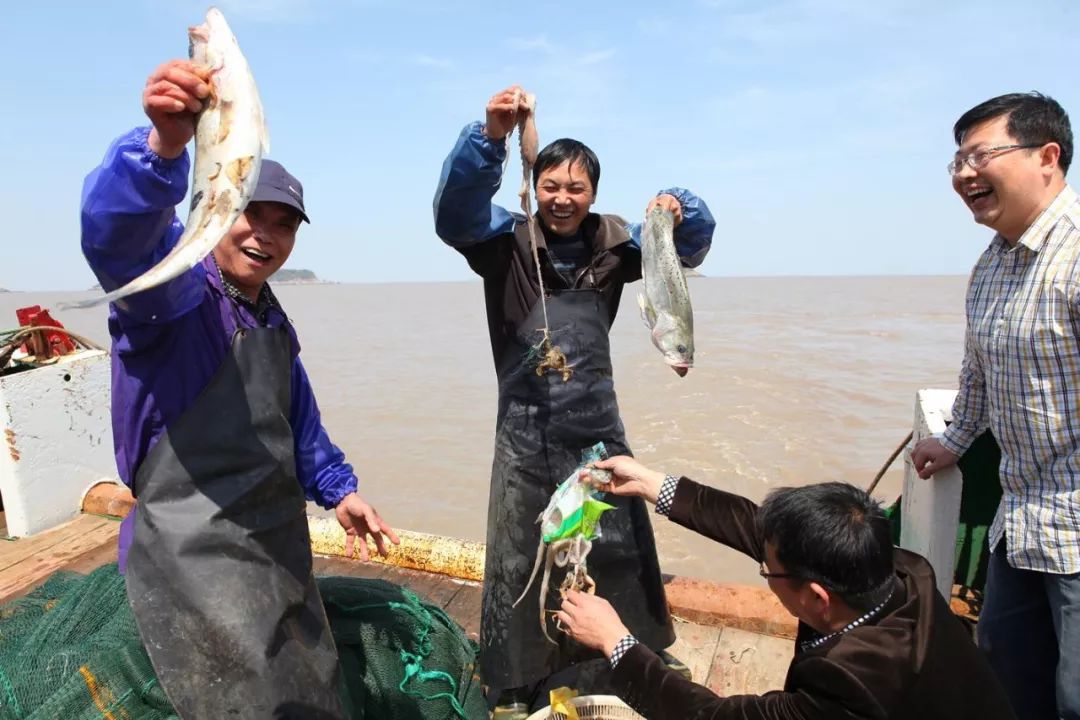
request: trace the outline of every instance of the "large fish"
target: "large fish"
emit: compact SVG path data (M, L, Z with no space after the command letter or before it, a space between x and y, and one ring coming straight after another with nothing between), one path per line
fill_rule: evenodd
M184 231L170 252L153 267L129 283L101 297L75 304L70 307L87 307L116 300L157 286L179 276L193 267L214 249L246 207L257 185L263 155L270 151L260 98L248 64L222 13L215 8L209 8L203 25L189 28L189 56L193 63L210 68L210 95L196 120L193 192L191 206Z
M672 212L655 206L648 214L641 236L642 270L645 293L637 295L643 319L651 331L652 342L662 353L665 361L679 376L685 376L693 364L694 349L693 334L693 318L688 285L674 242L674 218Z

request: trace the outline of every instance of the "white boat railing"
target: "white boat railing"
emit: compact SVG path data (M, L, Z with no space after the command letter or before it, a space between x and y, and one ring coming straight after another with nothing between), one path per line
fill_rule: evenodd
M922 439L944 432L951 415L951 408L956 395L956 390L923 389L916 392L913 433L909 451L904 453L905 475L902 497L900 546L926 557L935 571L937 586L945 598L950 598L953 581L962 486L962 474L956 466L935 473L931 478L924 480L918 477L910 457L910 449Z
M86 350L59 358L56 362L33 369L0 377L0 494L6 515L7 536L22 537L48 530L76 516L84 492L96 482L117 477L110 419L110 359L108 353L97 350Z

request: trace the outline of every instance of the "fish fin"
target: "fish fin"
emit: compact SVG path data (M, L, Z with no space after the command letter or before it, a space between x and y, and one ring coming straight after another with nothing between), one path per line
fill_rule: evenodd
M147 284L141 281L145 274L121 287L101 296L77 302L59 304L57 308L60 311L91 308L100 305L113 302L156 286L187 271L191 267L185 267L175 274L170 275L154 284Z
M648 303L644 295L639 293L637 297L642 319L645 325L651 330L654 326L656 322L656 313Z
M58 312L64 312L70 310L78 310L91 308L112 300L109 295L105 295L81 301L65 302L58 303L57 308Z

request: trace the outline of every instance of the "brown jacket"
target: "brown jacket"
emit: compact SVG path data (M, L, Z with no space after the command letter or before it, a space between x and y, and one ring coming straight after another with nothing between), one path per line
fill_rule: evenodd
M652 651L639 644L621 659L614 673L621 697L651 720L727 719L752 720L816 719L935 720L1016 720L1006 698L984 658L936 588L933 570L923 557L897 548L893 557L900 588L878 618L812 650L800 651L798 643L813 636L813 631L800 622L794 657L789 667L783 690L756 696L722 697L668 669ZM757 506L746 499L681 478L669 519L759 560L765 551L757 522Z
M483 278L489 331L494 356L497 364L508 341L539 300L539 286L526 222L517 222L513 233L505 233L486 242L459 248L472 269ZM604 295L610 322L614 322L624 284L638 280L641 276L641 252L630 243L625 221L618 216L589 213L582 225L583 234L591 249L592 259L570 284L553 268L541 224L537 221L537 245L545 286L548 290L596 288Z

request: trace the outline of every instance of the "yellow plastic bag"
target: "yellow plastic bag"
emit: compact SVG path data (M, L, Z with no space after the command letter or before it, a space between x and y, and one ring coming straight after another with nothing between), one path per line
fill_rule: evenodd
M580 720L575 707L571 701L574 698L578 696L578 692L567 687L561 687L549 692L550 706L552 713L560 713L566 716L567 720Z

